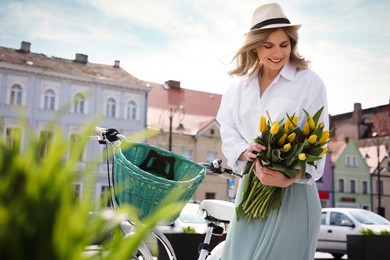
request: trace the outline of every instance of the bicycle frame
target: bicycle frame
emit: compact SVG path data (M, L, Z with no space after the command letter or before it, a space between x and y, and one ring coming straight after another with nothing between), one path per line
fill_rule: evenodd
M223 249L224 241L222 242L213 249L211 253L209 251L209 246L213 232L218 231L223 233L225 229L222 225L226 226L229 222L230 217L233 213L234 207L233 203L225 201L215 200L204 200L200 205L199 211L200 211L205 215L205 219L208 224L208 229L203 242L200 246L199 256L198 260L206 260L219 259ZM127 139L114 128L107 129L96 127L95 131L101 144L110 145L119 145L121 142ZM221 160L216 160L211 163L201 163L209 172L218 175L229 175L233 177L242 177L242 175L237 174L228 169L226 169L221 167ZM165 249L170 260L177 260L173 247L163 232L162 232L156 228L151 232L161 243ZM118 207L115 198L115 193L112 181L113 168L110 168L109 156L107 152L107 175L110 193L111 204L114 210ZM149 249L144 241L138 246L138 251L144 260L153 260L153 257ZM122 233L126 236L130 236L135 225L128 219L127 223L122 223L121 226Z

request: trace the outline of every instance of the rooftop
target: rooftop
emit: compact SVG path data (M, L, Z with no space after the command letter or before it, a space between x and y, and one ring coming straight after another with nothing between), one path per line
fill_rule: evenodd
M162 84L150 82L144 82L151 87L151 89L148 95L148 126L152 128L168 130L169 128L169 120L170 110L175 111L172 121L173 132L177 132L176 128L181 123L183 124L185 129L182 133L194 135L200 131L206 126L214 122L219 108L222 96L218 94L211 93L181 88L180 83L181 82L170 80Z
M55 57L49 57L43 54L35 53L30 51L31 44L28 42L21 42L21 49L15 49L3 47L0 46L0 64L5 63L23 66L27 68L37 68L46 71L50 71L82 76L94 79L114 81L129 84L141 84L141 81L124 70L120 66L120 62L116 60L112 66L88 62L88 56L84 54L76 54L74 60Z

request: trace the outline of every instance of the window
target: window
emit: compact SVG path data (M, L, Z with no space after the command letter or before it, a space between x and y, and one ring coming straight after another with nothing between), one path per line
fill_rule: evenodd
M329 200L327 199L321 199L320 201L322 209L323 208L328 208L329 206Z
M85 98L82 94L79 93L75 95L74 100L74 108L73 106L74 113L80 114L84 114Z
M113 98L109 98L107 101L106 106L106 117L111 117L115 118L116 114L116 103L114 99Z
M16 84L11 87L10 97L10 101L8 102L12 105L22 105L22 87L20 85Z
M217 160L217 152L207 152L206 157L206 162L208 163L212 163L216 158Z
M21 130L18 128L7 128L6 131L6 137L7 143L12 150L17 153L19 153L20 149L21 139Z
M347 224L352 223L349 218L345 215L341 213L335 212L331 212L330 219L330 225L342 226L346 226Z
M346 166L353 167L357 167L358 165L357 161L357 157L354 155L347 155L346 158Z
M192 151L190 150L182 149L181 151L181 155L185 157L186 158L191 160L192 158Z
M352 193L356 193L356 180L350 180L350 192Z
M45 91L44 96L44 109L47 110L55 110L55 94L53 90L49 89Z
M135 102L134 101L130 101L129 103L128 101L127 108L127 119L134 120L136 120L137 112L137 106Z
M368 181L363 180L362 183L362 193L364 194L368 194Z
M78 149L81 147L81 136L76 134L71 134L70 137L70 144L69 157L72 157L77 150ZM82 152L81 152L78 159L80 160L78 161L82 161Z
M81 197L81 185L79 184L75 184L74 187L74 200L76 201L80 201Z
M215 199L216 195L214 192L206 192L205 197L205 199Z
M345 188L344 185L344 179L338 179L338 191L340 192L344 192Z
M107 207L111 207L111 203L110 192L110 187L106 185L102 185L104 186L101 186L100 195L100 207L102 208Z
M326 223L326 218L327 212L322 212L321 217L321 225L325 225Z
M39 142L40 147L39 152L40 150L39 155L41 158L46 156L47 153L50 145L50 143L53 137L53 133L50 131L41 131L40 136L40 144Z

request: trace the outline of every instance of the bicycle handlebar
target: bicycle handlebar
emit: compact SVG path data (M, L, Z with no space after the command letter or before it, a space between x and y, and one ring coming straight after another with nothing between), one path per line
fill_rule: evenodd
M242 178L243 176L232 171L231 169L223 168L221 164L222 164L222 160L220 159L216 159L209 163L198 163L201 165L205 167L208 172L219 176L224 175L229 175L233 177L237 177Z
M127 138L121 134L120 133L119 131L113 128L107 128L95 127L94 131L97 136L98 136L99 142L103 142L104 143L107 141L111 143L118 141L126 140ZM221 164L222 164L222 160L220 159L216 159L209 163L198 163L201 165L205 167L208 173L211 173L220 176L237 177L242 178L243 176L232 171L231 169L223 168Z
M112 143L113 142L122 140L126 140L127 138L121 134L120 133L119 131L113 128L107 128L95 127L94 132L97 136L98 136L99 140L106 140Z

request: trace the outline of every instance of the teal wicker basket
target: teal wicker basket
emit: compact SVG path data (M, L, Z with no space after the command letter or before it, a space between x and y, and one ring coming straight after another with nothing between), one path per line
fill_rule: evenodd
M160 202L165 199L168 193L177 193L178 195L173 194L168 198L174 198L175 202L180 201L186 202L190 199L200 183L205 179L206 171L204 167L182 156L154 146L142 143L132 143L127 141L122 143L120 148L118 148L114 155L113 183L116 203L120 206L126 204L135 207L138 211L139 218L143 219L149 216ZM170 220L175 220L179 214Z

